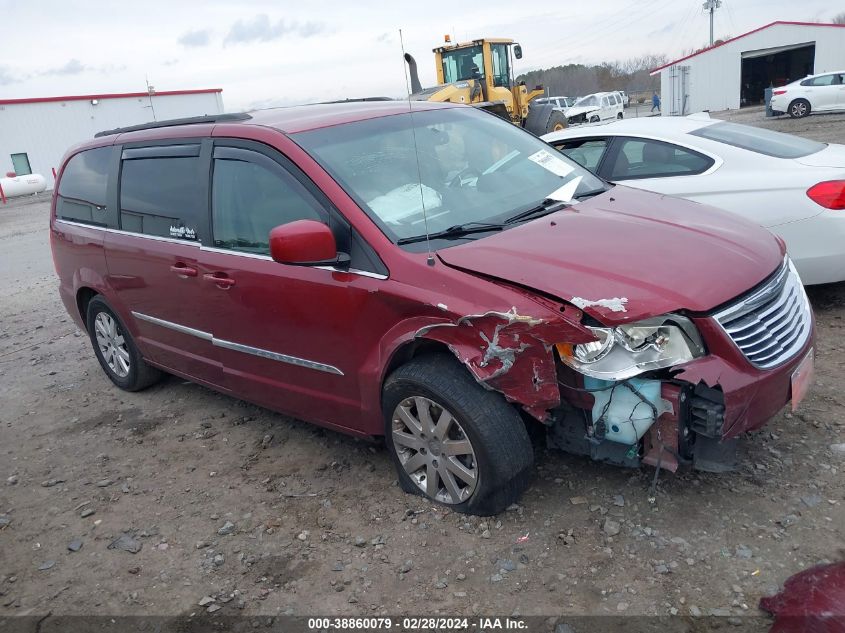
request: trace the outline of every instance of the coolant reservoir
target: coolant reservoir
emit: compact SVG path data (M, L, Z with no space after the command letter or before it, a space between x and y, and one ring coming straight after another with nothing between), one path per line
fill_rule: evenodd
M671 404L661 398L661 381L633 379L622 382L612 382L584 376L585 389L591 390L595 401L592 410L592 418L594 426L598 425L599 420L603 420L605 428L605 439L627 445L635 445L656 420L655 410L658 418L663 412L672 411ZM625 385L630 385L636 392Z
M31 174L20 176L0 178L0 183L5 197L9 198L43 192L47 186L46 178L39 174Z

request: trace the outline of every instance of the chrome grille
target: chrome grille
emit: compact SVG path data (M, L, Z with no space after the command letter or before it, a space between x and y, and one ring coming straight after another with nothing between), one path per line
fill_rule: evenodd
M758 368L773 368L793 358L806 342L811 332L811 308L800 278L791 261L787 257L777 273L746 297L715 314L715 319L751 363Z

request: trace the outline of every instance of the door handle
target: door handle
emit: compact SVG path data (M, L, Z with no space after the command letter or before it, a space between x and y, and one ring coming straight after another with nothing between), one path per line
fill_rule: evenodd
M235 280L223 273L217 272L219 273L208 273L203 275L203 279L216 284L220 289L227 289L235 285Z
M177 264L170 266L170 271L180 276L187 277L196 277L198 273L197 269L190 267L183 263L177 263Z

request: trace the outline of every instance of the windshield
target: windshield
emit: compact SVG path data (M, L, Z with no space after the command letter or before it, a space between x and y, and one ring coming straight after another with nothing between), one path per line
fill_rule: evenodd
M294 134L293 138L327 170L393 241L425 233L424 207L430 233L472 222L501 222L548 199L571 201L577 196L604 191L606 184L534 136L496 116L468 107L452 107L391 116L335 126Z
M442 64L444 76L444 82L449 83L474 78L473 68L476 67L481 77L485 75L483 60L482 47L479 45L442 53Z
M598 98L594 95L588 95L576 101L574 105L577 107L582 106L599 107L599 102Z

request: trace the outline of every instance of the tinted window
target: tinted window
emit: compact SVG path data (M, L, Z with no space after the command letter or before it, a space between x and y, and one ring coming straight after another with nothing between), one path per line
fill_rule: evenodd
M320 206L296 179L283 169L265 157L255 155L260 163L251 161L215 158L212 185L212 215L214 243L217 247L269 255L269 232L276 226L303 219L322 220ZM238 151L239 154L251 154L246 151Z
M486 72L484 68L482 46L475 46L442 53L442 65L445 83L451 83L457 81L473 78L475 68L482 77Z
M780 158L797 158L815 153L825 148L826 144L791 135L764 129L727 122L722 122L700 128L689 134L701 137L762 154Z
M108 223L107 200L107 186L110 160L112 155L112 147L104 147L81 152L72 157L65 168L59 185L57 211L58 218L104 225Z
M713 160L696 152L668 143L645 139L624 138L618 141L619 145L611 168L609 179L614 180L699 174L705 171L713 164Z
M201 228L207 208L199 157L158 157L126 160L122 162L120 197L120 222L123 230L157 236L194 240L202 240Z
M837 83L838 76L833 74L829 75L824 75L803 81L800 85L809 86L828 86L833 85Z
M494 86L501 87L506 87L510 85L510 74L508 58L508 49L507 45L501 44L495 44L491 46L492 52L493 70Z
M578 139L555 145L562 153L592 172L595 173L602 158L607 148L607 139L594 139L586 140Z

